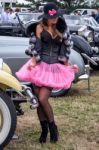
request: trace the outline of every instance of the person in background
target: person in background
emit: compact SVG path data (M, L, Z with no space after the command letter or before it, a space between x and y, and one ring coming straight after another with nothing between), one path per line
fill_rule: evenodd
M10 8L5 8L5 11L2 12L1 17L1 22L4 24L8 24L9 22L9 20Z
M16 8L15 11L15 13L21 12L20 8Z
M97 12L95 16L95 20L99 23L99 9L98 7Z
M15 20L16 18L15 13L12 8L10 8L9 13L9 23L14 24L15 24Z
M81 12L79 11L77 11L77 15L80 16L81 16Z
M93 10L91 13L91 15L95 20L96 14Z

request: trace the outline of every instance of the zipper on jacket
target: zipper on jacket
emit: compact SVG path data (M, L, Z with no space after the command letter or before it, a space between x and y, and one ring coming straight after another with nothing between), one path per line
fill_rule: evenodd
M51 46L50 57L50 62L52 58L51 59L52 53L52 45ZM52 42L50 43L52 44Z

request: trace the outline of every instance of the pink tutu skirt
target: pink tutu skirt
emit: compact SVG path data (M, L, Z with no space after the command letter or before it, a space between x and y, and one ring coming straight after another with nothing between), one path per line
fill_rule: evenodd
M34 67L33 67L30 69L28 69L29 64L31 63L31 58L26 64L25 63L17 73L16 71L16 76L17 76L19 80L26 81L28 81L36 85L36 86L43 87L41 86L49 87L55 89L66 89L70 88L71 85L75 77L75 73L79 70L78 69L76 65L70 66L66 66L59 63L52 64L48 64L44 62L42 62L38 64Z

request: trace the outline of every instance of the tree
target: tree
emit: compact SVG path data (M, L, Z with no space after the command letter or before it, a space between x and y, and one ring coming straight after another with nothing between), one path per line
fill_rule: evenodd
M64 0L64 2L68 2L67 3L70 8L71 5L74 0Z
M62 1L58 0L54 0L54 2L59 5L61 5L61 2L63 2L65 6L71 7L74 3L78 5L82 2L84 2L84 0L60 0ZM25 0L33 3L33 5L36 5L41 4L42 1L42 3L47 2L52 2L53 0Z

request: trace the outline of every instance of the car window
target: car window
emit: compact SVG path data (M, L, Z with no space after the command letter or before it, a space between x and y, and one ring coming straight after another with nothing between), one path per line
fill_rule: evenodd
M41 14L43 13L33 13L33 18L31 19L38 20L39 16L43 15Z
M99 25L93 17L91 17L92 22L94 26L99 27Z
M33 14L26 14L22 13L24 14L19 14L19 16L22 22L23 21L24 22L25 21L29 21L33 18Z
M87 24L87 25L96 26L94 27L99 27L99 25L93 17L84 17L84 19Z
M67 24L70 25L74 24L75 25L81 25L85 24L84 21L84 19L79 16L71 15L67 16L69 15L63 15L63 16L65 19Z

